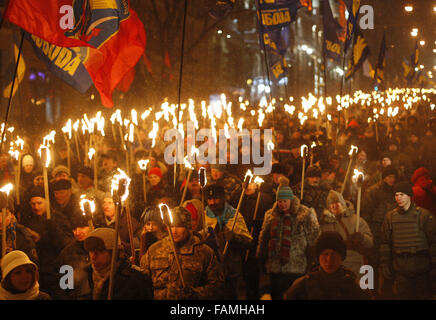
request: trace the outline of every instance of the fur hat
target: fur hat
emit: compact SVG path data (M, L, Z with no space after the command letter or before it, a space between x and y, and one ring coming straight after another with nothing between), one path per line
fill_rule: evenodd
M413 191L412 186L409 182L405 181L397 183L394 187L394 193L396 193L400 192L405 194L409 196L409 197L413 197Z
M173 220L172 226L179 227L184 227L188 229L189 230L191 230L191 213L185 208L181 206L177 206L172 210Z
M95 250L113 250L115 246L115 240L114 242L115 234L115 230L111 228L97 228L89 234L85 240L84 245L85 250L89 252ZM120 246L120 240L118 237L118 243Z
M317 257L319 258L323 251L327 249L331 249L337 252L341 255L343 261L345 259L347 254L347 248L344 240L338 232L334 231L324 231L319 237L316 242L315 246L316 252Z
M291 200L295 197L292 190L289 186L289 181L288 179L284 177L280 177L279 182L279 186L276 193L276 200Z
M205 188L205 194L206 192L207 199L218 198L225 198L225 190L223 186L215 184L208 184Z
M36 264L30 260L28 256L22 251L18 250L14 250L5 255L1 260L2 280L3 281L7 278L8 274L14 269L20 266L25 265L33 265L36 271L38 269Z
M153 207L149 207L145 208L141 216L141 221L143 225L150 221L154 222L160 226L161 227L165 226L164 225L160 214L159 208L155 207L157 206L151 206Z
M33 187L30 191L29 195L29 199L33 198L34 197L38 197L45 198L45 192L43 187L37 186L38 187Z
M346 203L341 193L338 192L332 189L333 190L330 190L328 195L326 201L327 208L329 208L332 203L340 202L344 209L346 208Z

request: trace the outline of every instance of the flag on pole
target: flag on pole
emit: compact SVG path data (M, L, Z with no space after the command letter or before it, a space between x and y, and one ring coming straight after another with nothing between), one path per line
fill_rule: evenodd
M18 89L18 88L24 77L26 69L26 64L23 55L21 54L16 76L16 80L13 89L12 96L14 96ZM13 51L12 57L10 64L4 77L8 77L12 78L16 64L18 58L19 52L19 47L17 44L17 40L14 35L14 42L13 47L11 51ZM11 90L12 84L13 79L11 79L10 83L4 88L3 93L3 98L9 98Z
M345 54L347 52L349 47L353 41L353 37L355 33L358 28L357 24L360 7L360 0L345 0L346 5L349 16L347 22L347 29L344 50Z
M341 61L341 46L337 35L336 28L336 21L334 20L332 11L330 5L329 0L322 0L323 18L324 37L323 42L323 48L325 56L339 62Z
M386 65L386 35L384 32L383 36L379 54L375 70L374 71L374 75L373 79L376 86L380 85L384 80L384 69Z
M352 77L368 58L370 54L370 51L367 43L362 33L358 27L355 31L353 46L352 52L352 56L349 63L348 68L345 79L347 80Z

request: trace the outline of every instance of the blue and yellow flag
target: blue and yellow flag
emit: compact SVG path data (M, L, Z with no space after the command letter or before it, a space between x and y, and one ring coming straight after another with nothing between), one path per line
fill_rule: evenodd
M17 70L16 79L13 90L12 95L13 97L18 89L18 88L24 77L26 68L26 64L24 60L23 55L21 55ZM13 60L11 59L8 69L7 75L12 78L11 75L13 75L18 57L19 53L19 48L16 42L17 41L14 41L13 50ZM5 98L9 98L11 91L12 83L13 79L11 79L10 83L7 85L3 91L3 97Z
M370 54L370 51L367 43L362 33L359 28L356 28L355 32L352 52L352 56L349 63L348 68L345 79L347 80L352 77L356 72L363 64Z
M374 84L376 85L380 85L384 80L384 69L386 66L386 34L384 33L377 62L376 67L374 71L375 73L373 79L374 77Z
M357 24L360 7L360 0L347 0L345 1L349 15L347 23L346 39L345 40L344 50L345 54L347 52L349 47L353 41L353 37L355 33L358 28Z
M336 23L333 16L329 2L329 0L322 0L323 4L322 8L323 10L323 22L324 32L323 47L324 53L326 58L330 58L336 61L341 62L341 45L339 41L336 29L337 29Z

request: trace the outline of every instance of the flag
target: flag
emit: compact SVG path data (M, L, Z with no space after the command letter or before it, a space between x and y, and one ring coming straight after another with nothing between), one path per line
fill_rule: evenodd
M416 79L417 80L418 80L417 75L419 78L419 68L418 68L420 52L419 50L418 41L416 41L415 47L414 51L409 60L403 59L402 65L403 69L403 75L406 80L407 80L407 85L412 86Z
M89 76L99 92L103 106L109 107L113 106L112 95L114 90L126 75L130 72L144 53L146 40L144 28L135 11L131 9L127 0L96 0L89 2L85 0L11 0L6 15L11 22L15 23L30 33L34 42L42 43L39 48L46 57L43 61L47 64L49 69L66 81L82 93L89 89ZM64 31L59 27L60 9L64 5L69 5L74 8L74 18L75 24L73 29ZM42 52L36 52L39 57ZM52 21L56 19L56 25Z
M23 55L21 55L17 70L16 79L13 90L12 95L13 97L18 89L18 88L24 77L26 68L26 64L24 60ZM3 76L10 78L14 75L15 68L19 53L19 48L17 44L17 40L14 35L14 42L12 52L13 59L11 59L9 67L7 69L7 73ZM11 91L12 84L13 78L3 91L3 98L9 98Z
M346 11L346 5L344 2L344 0L339 0L339 19L338 17L339 32L338 39L343 43L345 42L347 30L347 20L345 15Z
M345 4L346 4L349 15L347 23L346 38L345 40L344 51L346 53L353 40L353 37L358 27L357 25L358 17L360 6L360 0L345 0Z
M341 62L341 46L339 42L336 30L336 23L333 16L329 2L329 0L322 0L323 18L324 37L323 42L323 47L324 53L326 58L330 58L336 61Z
M376 67L374 71L374 76L373 78L376 86L380 84L384 81L384 69L386 65L386 34L384 33L377 62Z
M355 30L354 40L353 45L352 56L349 63L347 72L346 77L347 80L352 77L355 73L362 65L369 56L370 52L368 45L359 28Z

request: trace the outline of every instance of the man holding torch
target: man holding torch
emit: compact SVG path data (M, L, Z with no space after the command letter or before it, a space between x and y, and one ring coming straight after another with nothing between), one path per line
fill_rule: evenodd
M226 194L223 186L214 184L207 185L205 190L207 201L205 224L208 229L208 233L206 242L214 241L210 245L217 248L219 260L223 265L226 284L226 299L237 299L237 284L238 280L242 274L242 260L246 251L251 243L252 239L242 214L237 214L237 210L230 205L226 200ZM228 250L224 256L224 250L226 247L227 242Z
M164 216L164 221L172 235L163 238L152 245L141 259L140 265L145 275L152 278L154 290L154 299L162 300L168 300L217 299L218 295L221 291L224 280L219 263L212 249L191 232L191 213L186 209L179 206L168 212L171 217Z

